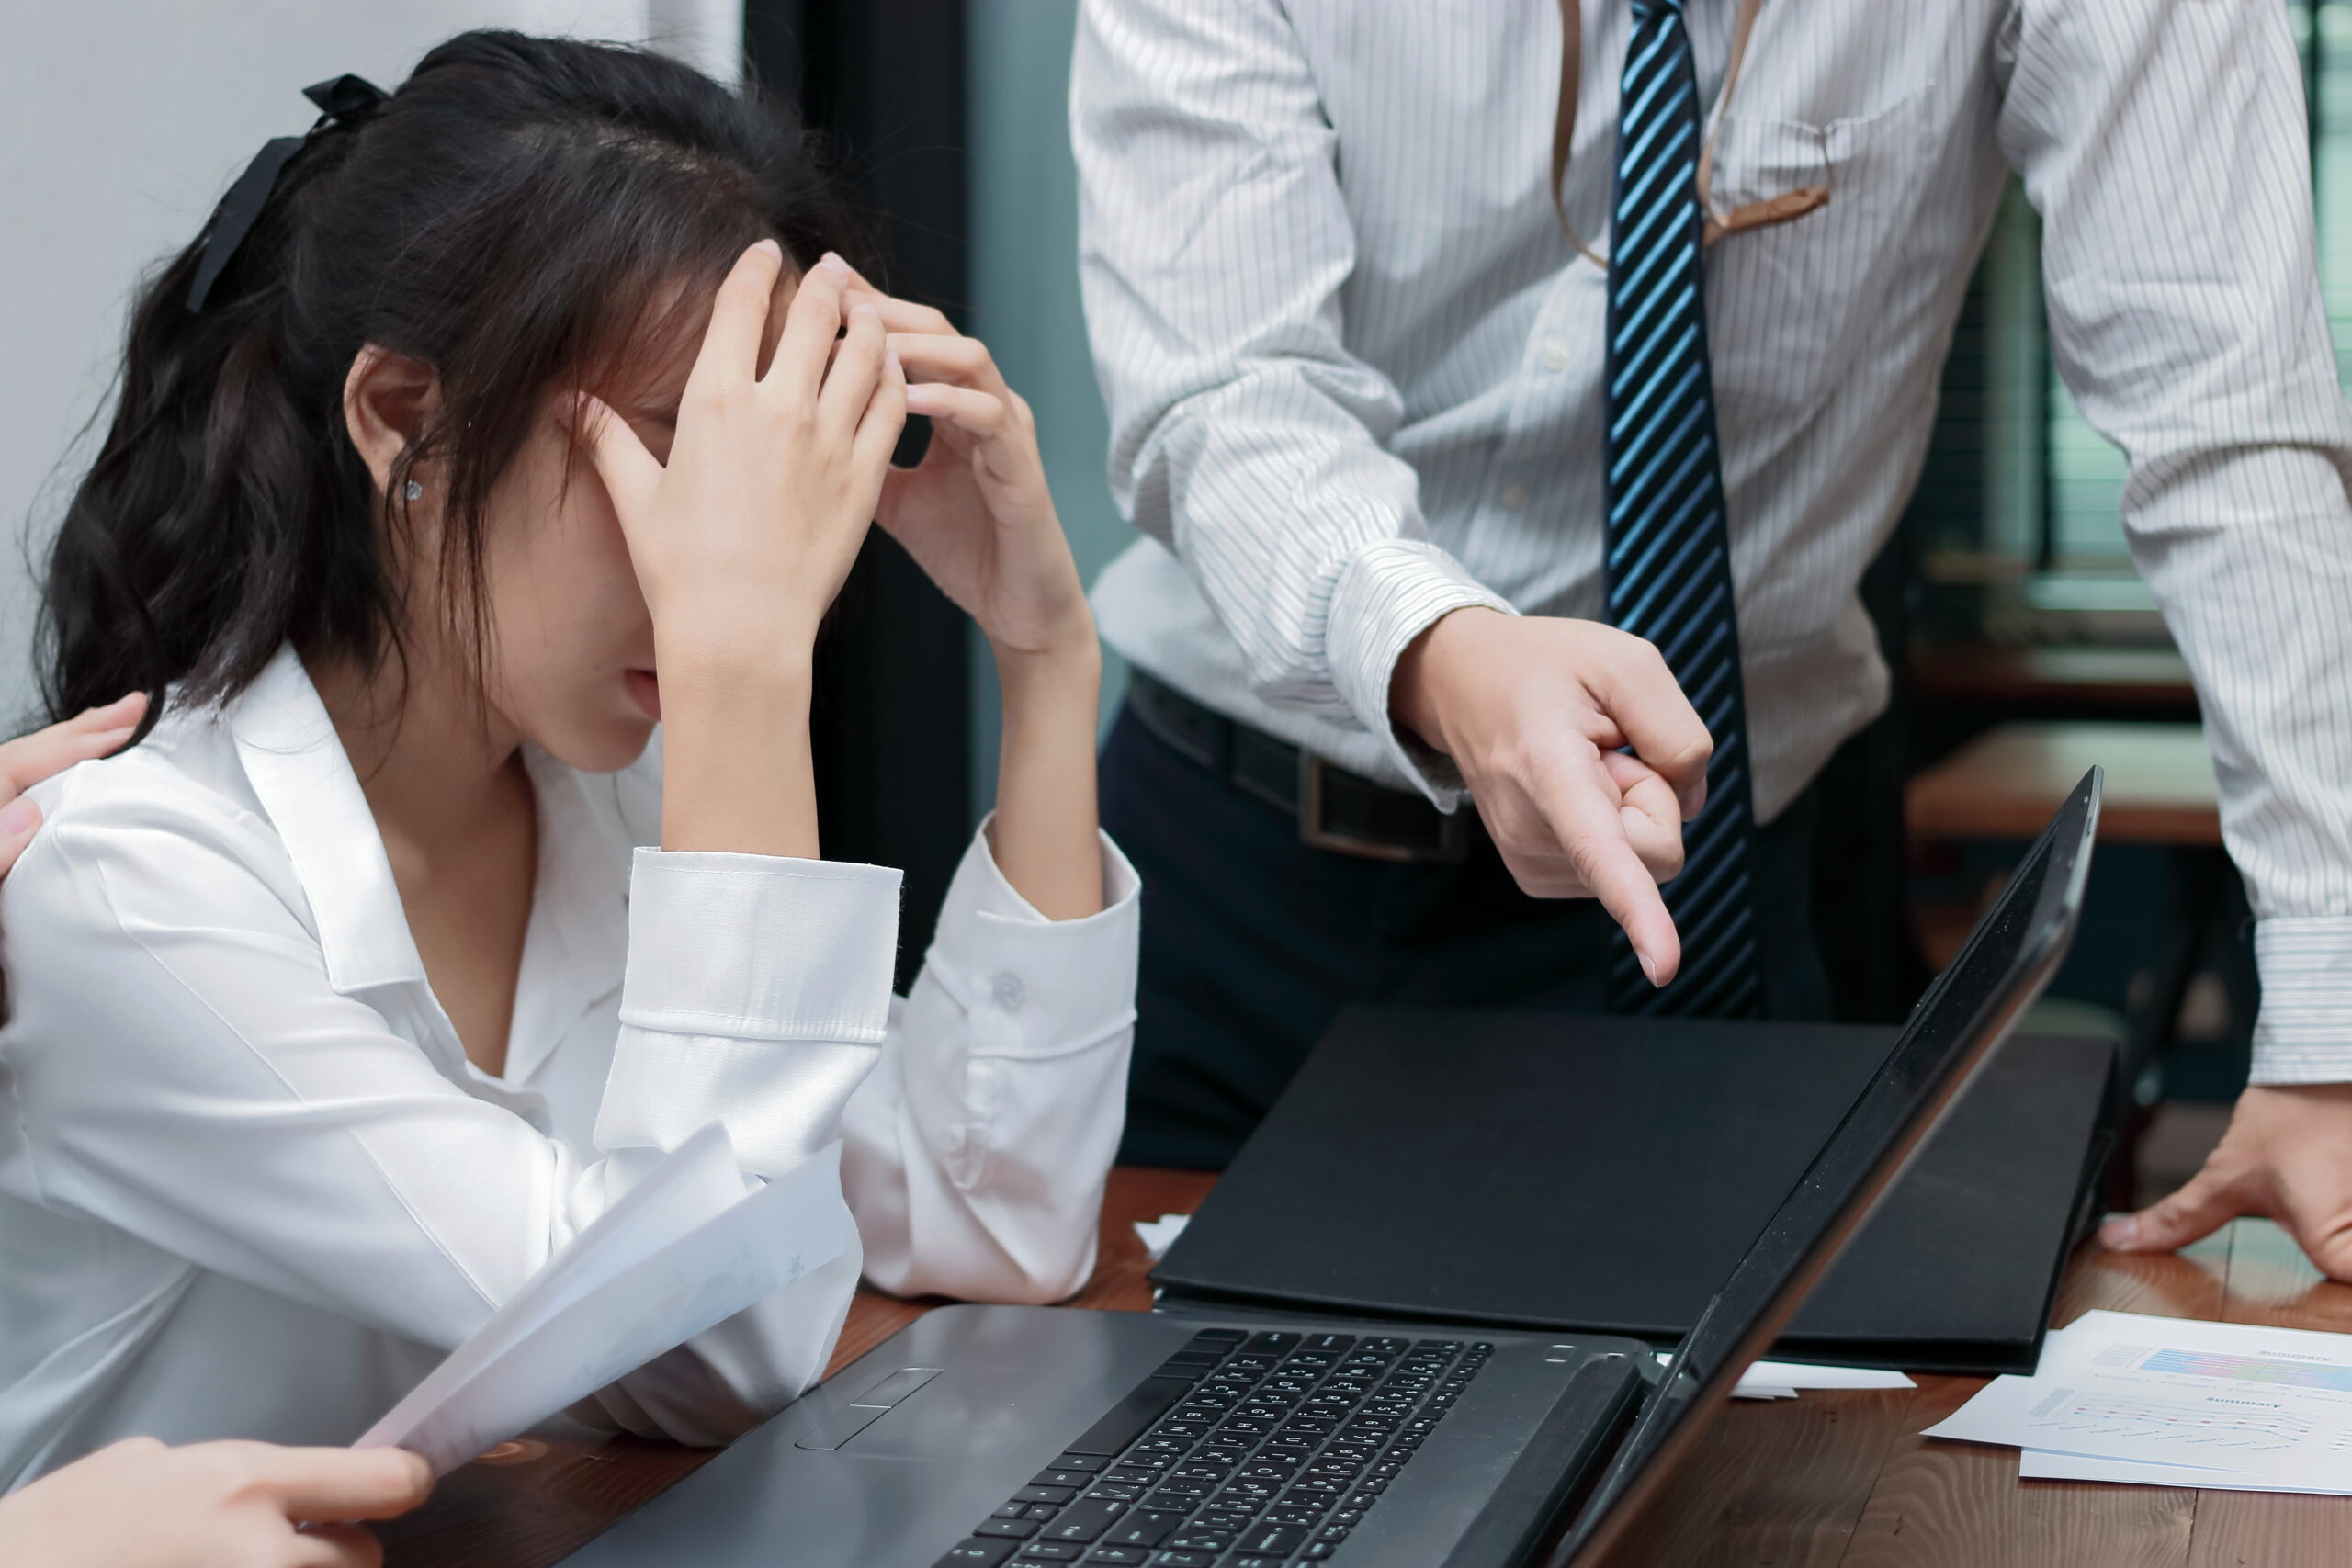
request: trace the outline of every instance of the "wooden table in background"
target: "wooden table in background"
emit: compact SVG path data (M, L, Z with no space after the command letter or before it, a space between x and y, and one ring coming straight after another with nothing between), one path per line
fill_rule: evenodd
M2233 1568L2241 1564L2306 1568L2352 1563L2352 1499L2018 1480L2014 1451L1919 1438L1983 1385L1980 1379L1923 1376L1915 1391L1808 1393L1794 1400L1736 1403L1722 1414L1611 1568ZM419 1515L381 1528L390 1568L534 1568L553 1562L695 1468L708 1453L631 1438L462 1470ZM2120 1256L2088 1245L2070 1262L2052 1321L2062 1325L2092 1309L2352 1332L2352 1288L2322 1280L2274 1224L2242 1220L2179 1256ZM1131 1222L1193 1209L1211 1182L1205 1175L1124 1168L1114 1173L1102 1223L1102 1262L1076 1304L1137 1311L1148 1307L1148 1263ZM836 1371L933 1304L860 1293L832 1366Z
M2098 836L2102 842L2132 842L2165 849L2174 862L2172 893L2146 987L2130 1008L2120 1058L2122 1081L2148 1093L2125 1118L2123 1156L2110 1167L2109 1201L2120 1206L2132 1201L2139 1136L2148 1124L2141 1106L2153 1104L2177 1046L2180 1013L2201 953L2215 931L2231 867L2222 843L2217 784L2200 725L2193 723L2005 722L1909 779L1905 799L1906 829L1913 845L1934 840L2027 840L2038 836L2089 767L2106 769ZM1942 965L1981 916L1984 904L1913 905L1914 929L1931 964Z
M1944 645L1917 649L1909 664L1910 697L1920 703L1982 705L2013 712L2022 709L2132 710L2143 713L2193 714L2199 703L2187 663L2177 649L2086 645L2014 648L1977 645Z
M2190 847L2221 845L2216 784L2200 727L2189 723L2015 722L1998 726L1912 778L1906 789L1906 824L1912 839L2030 840L2038 836L2084 773L2095 763L2107 769L2100 828L2101 840Z

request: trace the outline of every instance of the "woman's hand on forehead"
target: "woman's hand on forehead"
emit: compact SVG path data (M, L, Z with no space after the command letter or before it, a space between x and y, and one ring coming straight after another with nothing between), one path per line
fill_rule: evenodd
M775 644L778 612L812 636L870 521L903 414L903 386L876 311L849 304L847 265L831 257L785 288L788 268L774 241L750 248L722 284L675 410L675 434L665 458L657 459L629 423L592 395L583 395L582 433L613 500L661 641L719 657Z
M578 429L616 512L653 625L660 716L666 728L662 840L664 847L814 857L819 847L806 719L816 628L852 566L875 513L906 410L905 381L876 308L849 305L847 265L829 256L786 292L782 247L769 240L747 249L722 284L677 406L675 434L665 458L655 457L628 422L591 393L580 394Z
M603 400L642 435L658 432L663 438L663 450L677 425L681 402L715 318L718 301L713 298L713 317L702 319L697 327L667 332L658 360L605 393ZM770 291L758 347L756 375L763 378L773 367L775 355L804 273L786 257ZM844 294L843 313L874 291L861 280Z

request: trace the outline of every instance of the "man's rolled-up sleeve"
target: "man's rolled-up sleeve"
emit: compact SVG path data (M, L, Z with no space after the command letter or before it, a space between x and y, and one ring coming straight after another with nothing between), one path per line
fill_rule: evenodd
M1389 716L1390 678L1404 649L1441 615L1466 606L1511 607L1428 537L1414 469L1386 448L1403 416L1397 388L1343 344L1340 291L1356 264L1356 242L1336 169L1337 144L1295 34L1274 0L1087 0L1080 9L1072 79L1072 135L1080 173L1082 288L1091 340L1112 423L1111 479L1115 499L1136 526L1172 547L1240 649L1252 687L1268 702L1362 727L1385 742L1397 767L1450 809L1460 783L1442 759L1397 737Z

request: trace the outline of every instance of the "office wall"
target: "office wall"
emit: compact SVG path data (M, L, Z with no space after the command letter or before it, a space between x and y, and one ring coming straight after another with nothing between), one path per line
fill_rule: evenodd
M126 302L142 266L190 237L230 181L266 138L301 131L313 116L300 87L347 71L392 86L432 42L471 26L498 25L594 37L645 39L731 77L740 61L741 0L87 0L14 8L0 61L0 732L12 731L36 701L29 662L33 569L75 471L74 457L105 403Z
M1087 346L1078 289L1076 175L1068 131L1068 81L1077 0L967 0L968 122L971 165L972 330L989 343L1010 384L1030 402L1035 414L1046 469L1082 575L1089 582L1134 536L1115 509L1105 477L1108 427ZM993 799L999 711L994 674L983 647L976 643L972 664L974 738L972 787L976 816ZM1104 682L1104 716L1114 714L1125 685L1114 657Z

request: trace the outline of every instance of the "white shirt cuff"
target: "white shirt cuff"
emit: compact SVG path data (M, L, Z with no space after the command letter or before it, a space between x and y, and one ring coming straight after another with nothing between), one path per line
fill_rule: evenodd
M632 866L629 949L619 1018L623 1023L645 1030L753 1039L881 1042L886 1032L896 950L901 874L894 868L737 853L666 852L639 847Z
M1464 792L1463 781L1452 760L1397 729L1387 709L1395 665L1408 645L1442 616L1457 609L1477 605L1516 615L1510 604L1475 580L1462 564L1433 544L1417 540L1384 540L1359 552L1343 570L1335 588L1329 614L1326 646L1334 685L1360 722L1386 746L1392 760L1441 810L1455 810Z
M2258 921L2254 937L2262 998L2253 1039L2252 1084L2272 1086L2352 1081L2352 916L2274 917Z
M943 907L926 964L970 1019L973 1054L1037 1059L1085 1050L1131 1026L1135 1018L1140 886L1138 875L1108 835L1099 835L1105 908L1095 915L1053 921L1035 909L1005 878L993 858L984 821L958 868Z
M888 1023L901 874L891 868L734 853L672 852L639 848L632 869L629 948L616 1049L594 1134L601 1148L673 1148L712 1121L726 1126L741 1168L758 1175L780 1175L838 1137L842 1107L878 1058Z

